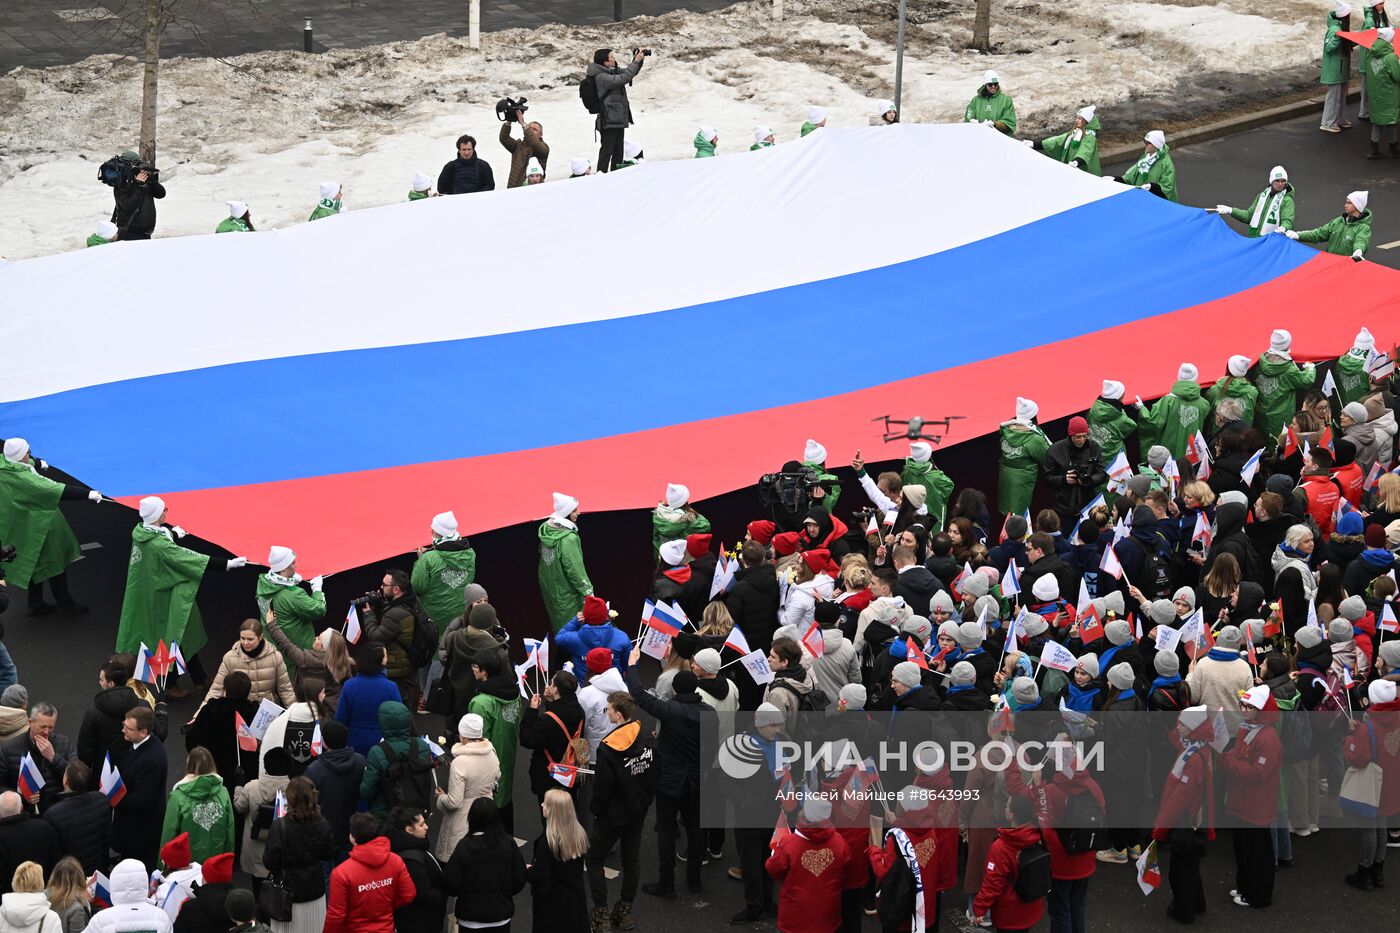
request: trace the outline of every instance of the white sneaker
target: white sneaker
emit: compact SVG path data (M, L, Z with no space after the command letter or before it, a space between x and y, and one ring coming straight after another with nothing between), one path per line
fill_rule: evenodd
M983 928L989 928L993 925L989 918L984 919L982 922L978 922L974 917L970 909L965 910L965 920L974 927Z
M1101 862L1112 864L1126 864L1130 860L1127 854L1124 850L1107 849L1096 852L1096 859Z
M1313 830L1309 828L1296 828L1291 830L1292 834L1299 837L1307 837L1312 834Z
M1239 906L1247 908L1251 906L1247 900L1238 894L1233 894L1232 899L1233 903Z
M1317 833L1321 830L1318 824L1310 824L1307 828L1310 833Z

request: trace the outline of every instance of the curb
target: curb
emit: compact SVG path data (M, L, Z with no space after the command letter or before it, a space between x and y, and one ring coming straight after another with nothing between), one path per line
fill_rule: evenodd
M1324 103L1324 97L1314 97L1201 126L1187 129L1173 135L1171 146L1173 151L1190 144L1204 142L1321 111ZM1103 164L1131 161L1141 153L1141 144L1124 146L1103 152L1100 159ZM1359 87L1355 87L1348 92L1348 102L1359 100Z

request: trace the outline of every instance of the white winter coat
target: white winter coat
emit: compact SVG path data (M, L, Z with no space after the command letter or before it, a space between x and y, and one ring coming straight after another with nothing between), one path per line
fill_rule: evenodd
M174 924L164 910L148 901L149 877L142 862L134 859L125 859L116 866L110 876L112 907L97 912L86 926L85 933L137 933L144 930L153 933L171 933Z
M786 595L786 599L780 614L780 624L796 626L800 631L814 618L815 606L818 599L830 599L834 591L834 580L824 574L819 574L812 580L789 586Z
M0 933L61 933L60 917L50 909L47 897L43 892L29 893L10 892L0 897Z
M451 750L452 758L445 794L436 798L436 808L444 814L434 852L435 857L444 863L450 859L458 844L468 831L468 812L475 799L493 796L501 774L500 764L495 750L490 741L460 741Z
M578 691L577 698L585 716L584 734L589 743L592 761L597 761L599 743L614 727L607 717L607 697L613 692L627 692L626 684L620 672L614 666L600 674L594 675L586 686Z

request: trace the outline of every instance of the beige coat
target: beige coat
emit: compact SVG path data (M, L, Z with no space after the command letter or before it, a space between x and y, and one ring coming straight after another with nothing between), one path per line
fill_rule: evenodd
M444 813L434 853L439 860L445 862L451 857L459 841L468 833L468 812L472 803L479 798L492 796L501 774L499 762L493 746L489 741L473 741L458 743L452 750L452 759L446 792L436 799L436 807Z
M281 655L270 642L265 641L257 657L249 657L238 645L229 650L224 656L207 694L206 700L224 696L223 681L227 675L235 671L243 671L251 680L250 699L255 703L266 697L286 709L296 701L285 662Z
M8 740L28 730L28 716L26 710L7 707L0 707L0 741Z
M233 805L236 812L247 815L244 824L241 863L243 870L253 877L264 878L269 874L263 863L263 855L269 830L264 830L256 840L252 836L252 830L261 804L274 804L277 791L284 792L290 780L288 776L278 776L264 776L249 782L235 789Z

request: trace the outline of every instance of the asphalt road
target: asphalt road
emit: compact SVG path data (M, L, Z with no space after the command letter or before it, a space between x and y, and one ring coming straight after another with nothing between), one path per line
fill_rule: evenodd
M1300 230L1319 226L1340 214L1345 197L1354 190L1368 190L1373 229L1372 246L1366 260L1400 269L1400 159L1368 160L1369 124L1356 118L1354 103L1350 115L1356 126L1339 134L1321 133L1317 114L1217 139L1171 149L1182 203L1205 208L1221 204L1245 208L1266 185L1271 167L1283 164L1295 189L1296 221ZM1104 166L1105 174L1121 174L1131 163ZM1233 221L1220 219L1238 231L1244 228Z

